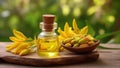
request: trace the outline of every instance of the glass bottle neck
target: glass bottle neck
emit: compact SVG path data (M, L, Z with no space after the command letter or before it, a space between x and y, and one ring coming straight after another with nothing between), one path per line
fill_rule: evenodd
M55 31L56 28L57 30L57 23L54 22L53 24L44 24L44 22L41 22L40 25L41 30L42 28L42 32L50 33L54 33Z
M50 37L57 36L57 33L56 35L55 30L49 31L50 32L43 30L42 31L39 35L39 37Z
M47 31L44 29L42 29L42 32L47 33L55 33L55 29L50 30L52 31Z

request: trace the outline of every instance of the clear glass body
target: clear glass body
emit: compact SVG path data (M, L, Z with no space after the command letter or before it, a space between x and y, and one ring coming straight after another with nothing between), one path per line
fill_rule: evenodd
M56 26L55 28L56 24L53 25L53 30L48 32L46 32L42 25L44 24L41 24L42 32L39 34L38 39L37 53L39 56L46 57L55 57L59 55L59 43L57 34L55 32Z

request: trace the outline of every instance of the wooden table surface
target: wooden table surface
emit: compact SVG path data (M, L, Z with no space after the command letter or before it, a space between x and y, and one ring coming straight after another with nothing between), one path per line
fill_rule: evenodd
M114 49L96 49L98 50L100 55L98 60L93 62L83 63L70 65L66 65L62 66L64 65L59 66L45 67L39 67L29 66L21 65L13 64L2 61L0 61L0 68L120 68L120 49L116 50ZM111 48L120 48L120 44L101 44L101 46L103 46ZM8 43L6 42L0 42L0 46L2 44Z

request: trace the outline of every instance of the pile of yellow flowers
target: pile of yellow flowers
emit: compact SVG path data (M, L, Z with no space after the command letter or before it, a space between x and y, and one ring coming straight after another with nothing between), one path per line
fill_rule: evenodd
M71 28L67 22L66 22L64 26L64 30L62 30L59 26L58 30L59 36L58 35L60 43L64 40L68 38L77 36L82 37L86 35L88 35L88 26L86 26L81 29L79 29L77 24L75 20L76 19L73 19L72 26ZM60 47L60 51L63 51L65 49L62 47ZM93 38L90 34L89 36Z
M59 35L60 33L59 37L59 40L60 42L65 39L70 37L77 36L82 36L87 34L88 32L88 26L86 26L81 29L79 29L75 20L74 18L72 24L73 28L72 30L72 26L71 28L67 22L66 22L64 26L64 32L59 26L58 31Z
M21 55L25 55L29 54L33 52L35 52L36 45L36 41L37 41L35 37L33 41L32 38L28 38L21 32L14 29L13 32L14 36L8 38L13 42L11 44L6 47L6 49L9 53L10 52L14 54Z

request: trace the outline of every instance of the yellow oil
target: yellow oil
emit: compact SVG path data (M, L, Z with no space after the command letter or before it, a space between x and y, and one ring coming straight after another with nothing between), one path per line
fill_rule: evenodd
M44 57L55 57L59 56L59 44L57 43L59 43L57 38L49 38L51 39L45 38L41 38L38 40L37 53L38 55Z

